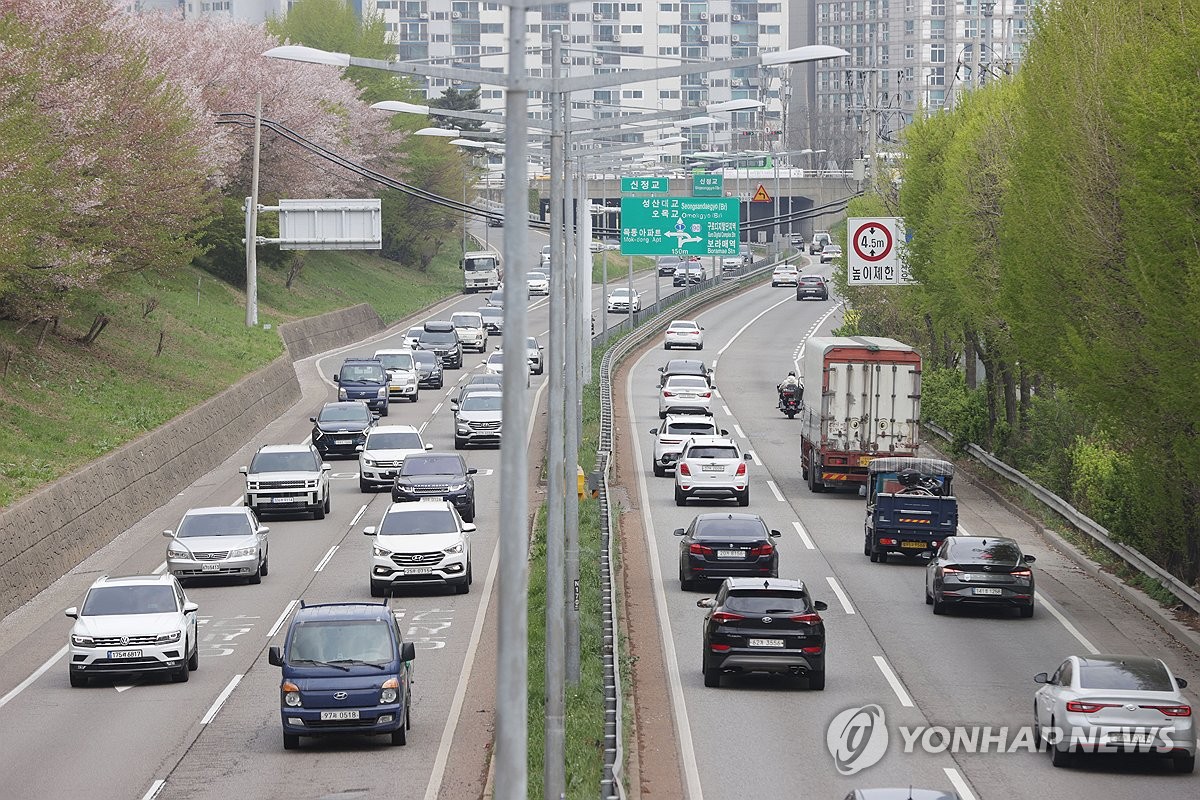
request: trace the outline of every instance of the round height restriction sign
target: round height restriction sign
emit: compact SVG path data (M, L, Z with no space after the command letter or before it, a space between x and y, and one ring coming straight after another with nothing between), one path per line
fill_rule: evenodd
M893 247L893 236L888 226L876 221L870 221L859 226L851 239L851 245L856 255L867 262L877 262L889 258Z

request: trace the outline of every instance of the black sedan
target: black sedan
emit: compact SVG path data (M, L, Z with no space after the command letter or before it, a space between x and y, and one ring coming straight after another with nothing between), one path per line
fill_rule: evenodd
M826 603L812 600L803 581L783 579L730 578L723 583L715 598L697 600L697 606L710 609L704 621L703 642L703 670L705 687L719 687L722 675L761 672L806 676L810 690L823 690L825 686L825 663L826 640L823 622L819 612L827 610Z
M349 458L358 458L358 448L364 445L368 429L373 425L376 419L364 401L344 401L325 404L317 416L309 418L313 423L312 442L323 459L332 456L343 456Z
M799 277L796 290L796 299L801 300L807 298L814 298L822 300L829 300L829 295L828 288L824 278L818 275L805 275Z
M778 577L778 551L773 541L781 535L779 531L769 529L759 515L727 512L702 514L695 517L687 529L675 529L674 535L681 537L680 547L679 576L681 588L686 591L695 587L700 580L741 576Z
M440 360L433 351L423 350L413 350L413 358L418 370L418 387L423 388L443 388L444 383L443 368Z
M1001 537L986 538L955 535L946 539L930 560L926 574L925 599L935 614L943 614L948 605L982 605L1018 608L1021 617L1030 618L1034 613L1034 579L1030 565L1036 559L1032 556L1023 554L1015 540Z

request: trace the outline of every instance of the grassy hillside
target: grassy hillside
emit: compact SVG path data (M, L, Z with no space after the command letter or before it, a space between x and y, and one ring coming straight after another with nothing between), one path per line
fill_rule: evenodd
M363 252L311 252L291 289L285 287L285 273L259 269L259 322L273 326L268 330L245 327L244 294L200 271L188 269L165 275L133 274L95 294L77 296L56 331L48 332L41 347L37 347L41 323L24 328L0 319L0 507L85 464L201 402L279 356L284 350L277 324L368 301L390 323L459 290L458 251L449 249L423 274ZM101 312L111 320L94 343L87 347L79 341Z

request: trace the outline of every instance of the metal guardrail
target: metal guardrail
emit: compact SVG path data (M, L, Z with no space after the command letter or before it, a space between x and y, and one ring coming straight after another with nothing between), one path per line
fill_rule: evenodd
M657 333L659 326L669 321L666 310L670 309L672 314L693 309L741 289L748 280L756 278L784 261L796 257L795 253L779 261L746 268L735 276L726 275L697 286L697 291L675 293L650 309L638 313L592 338L593 347L602 345L616 336L633 331L605 353L599 369L600 411L597 469L599 476L598 494L600 506L601 546L600 550L603 609L604 702L605 714L604 739L604 759L601 783L601 800L622 800L626 797L621 773L623 758L623 715L619 639L616 628L615 583L611 568L612 511L608 496L613 438L612 368L632 350Z
M1107 529L1078 510L1056 494L1038 484L1018 470L1000 460L974 443L967 445L967 451L983 464L1012 483L1023 488L1073 526L1090 536L1095 542L1124 560L1129 565L1152 577L1170 590L1182 602L1196 612L1200 614L1200 593L1177 578L1135 548L1115 541ZM931 423L925 423L924 427L950 442L955 441L952 434Z

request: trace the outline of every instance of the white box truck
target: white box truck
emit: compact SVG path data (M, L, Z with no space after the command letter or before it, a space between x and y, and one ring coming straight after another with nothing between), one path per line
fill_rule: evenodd
M480 291L490 291L498 288L502 280L502 274L499 255L493 251L469 251L464 254L461 264L463 272L463 283L464 293L470 294Z

